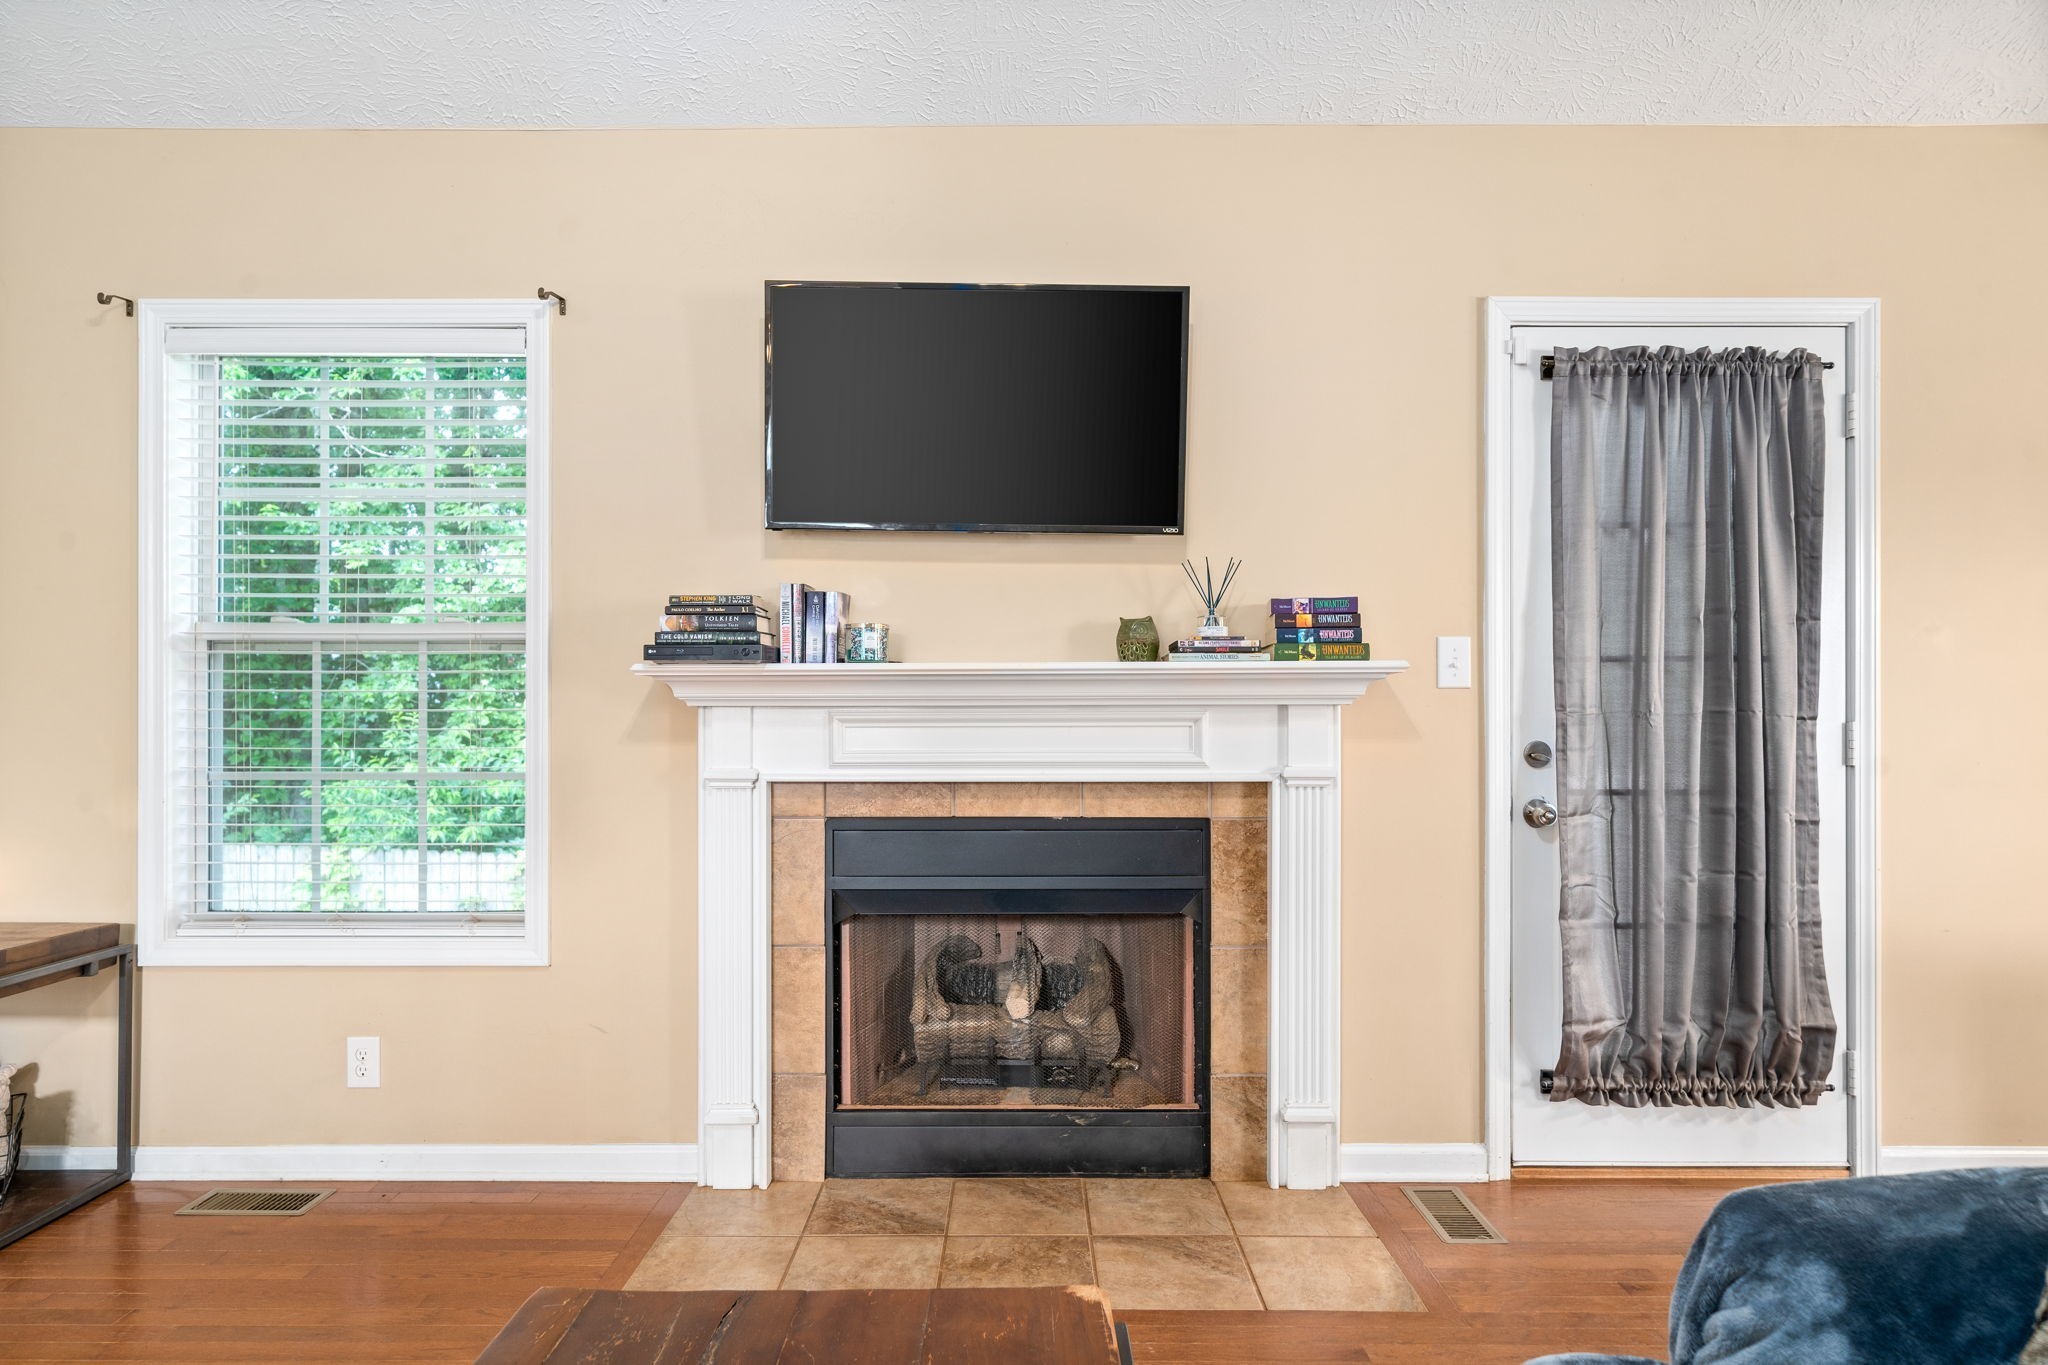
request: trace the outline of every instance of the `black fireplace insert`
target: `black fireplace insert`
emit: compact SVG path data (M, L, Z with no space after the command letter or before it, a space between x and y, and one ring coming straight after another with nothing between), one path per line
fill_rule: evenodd
M827 1009L826 1174L831 1177L1009 1175L1204 1176L1209 1169L1208 1004L1209 822L1205 819L951 819L834 819L826 821Z

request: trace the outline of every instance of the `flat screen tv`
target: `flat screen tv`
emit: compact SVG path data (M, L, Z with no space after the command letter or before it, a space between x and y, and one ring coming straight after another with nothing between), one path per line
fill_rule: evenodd
M766 525L772 529L806 528L1181 534L1189 290L1184 287L905 284L770 281L766 289Z

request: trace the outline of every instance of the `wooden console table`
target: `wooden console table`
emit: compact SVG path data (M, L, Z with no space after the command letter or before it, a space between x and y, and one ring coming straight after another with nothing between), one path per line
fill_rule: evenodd
M0 1202L0 1246L5 1246L129 1180L133 1170L133 1005L135 974L135 946L120 942L119 924L33 923L0 923L0 998L75 977L92 977L111 963L119 967L117 1044L116 1163L111 1169L18 1170L6 1199ZM0 1053L0 1061L22 1061Z
M648 1292L553 1288L537 1289L478 1359L477 1365L654 1365L671 1361L707 1365L834 1362L838 1365L1113 1365L1130 1358L1120 1351L1107 1299L1094 1285L1061 1288L904 1290Z

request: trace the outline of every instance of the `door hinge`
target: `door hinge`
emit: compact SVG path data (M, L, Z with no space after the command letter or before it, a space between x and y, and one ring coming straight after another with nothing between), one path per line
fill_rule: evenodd
M1856 721L1844 721L1842 728L1842 742L1843 764L1847 767L1856 767L1858 760L1858 738Z
M1859 1092L1859 1054L1853 1050L1843 1054L1843 1091L1846 1096L1855 1097Z
M1845 439L1855 439L1857 435L1858 421L1858 411L1857 394L1851 390L1843 395L1843 433Z

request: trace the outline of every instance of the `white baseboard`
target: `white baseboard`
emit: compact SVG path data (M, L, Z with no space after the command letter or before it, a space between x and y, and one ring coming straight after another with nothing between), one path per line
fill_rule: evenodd
M671 1183L696 1180L699 1150L695 1144L621 1144L573 1145L505 1144L440 1144L244 1146L144 1146L136 1148L135 1179L191 1181L272 1180L413 1180L432 1181L497 1180ZM112 1167L115 1158L112 1147L24 1147L23 1169L80 1169Z
M1886 1146L1880 1149L1878 1167L1880 1175L1995 1166L2048 1166L2048 1147L1930 1146Z
M1340 1148L1340 1180L1349 1183L1380 1182L1465 1183L1485 1182L1488 1178L1485 1145L1476 1143L1406 1144L1348 1143Z

